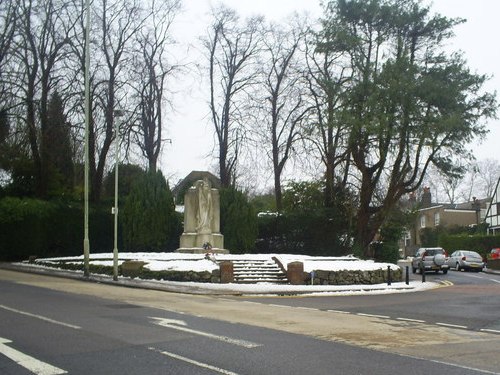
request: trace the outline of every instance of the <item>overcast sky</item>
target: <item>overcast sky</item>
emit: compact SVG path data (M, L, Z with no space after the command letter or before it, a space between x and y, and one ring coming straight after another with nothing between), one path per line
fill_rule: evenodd
M175 95L176 114L169 116L169 122L166 126L168 137L172 139L172 144L166 144L160 167L173 185L193 170L216 170L215 161L207 156L212 153L213 141L213 129L208 116L207 98L200 89L199 75L194 73L183 78L182 82ZM500 89L500 48L497 43L500 32L500 24L497 19L500 12L500 0L434 0L431 4L434 11L448 17L458 17L467 19L466 23L455 27L455 37L448 46L452 50L462 50L472 71L493 76L486 88L489 92ZM181 55L185 56L186 62L207 64L199 58L199 37L205 33L210 21L208 14L212 6L221 2L209 0L183 0L184 10L175 20L174 37L182 48ZM266 19L279 21L293 12L302 13L306 12L315 19L322 15L319 0L223 0L222 3L236 10L241 17L245 17L257 14L265 15ZM492 158L500 161L498 150L500 139L500 120L491 120L486 124L491 133L479 144L475 143L469 146L478 159Z

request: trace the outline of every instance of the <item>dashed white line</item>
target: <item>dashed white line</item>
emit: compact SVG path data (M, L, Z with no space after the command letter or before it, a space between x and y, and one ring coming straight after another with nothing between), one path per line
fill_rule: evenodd
M172 358L183 361L184 362L192 364L199 367L211 370L217 372L221 374L230 375L238 375L237 373L226 370L212 365L200 362L195 360L166 351L158 350L154 348L150 347L149 349L153 351L155 351Z
M339 310L326 310L327 312L331 312L341 314L351 314L351 312Z
M493 333L500 334L500 330L486 329L480 329L481 332Z
M319 309L315 308L308 307L298 306L294 308L304 310L315 311L319 311Z
M460 365L453 363L437 360L426 358L415 356L403 354L393 353L399 356L404 357L416 359L422 361L426 361L430 362L458 368L467 370L471 370L477 372L488 374L499 375L497 374L499 373L481 369L465 366Z
M396 318L396 320L411 322L421 323L425 323L425 321L423 320L414 319L402 318Z
M379 318L386 319L390 319L390 317L388 316L382 315L368 314L362 313L358 313L355 315L367 317Z
M66 327L74 329L81 329L81 327L74 325L58 321L39 315L15 309L4 305L0 305L0 308L9 311L19 314L42 320L48 322Z
M468 329L468 327L467 326L459 325L444 323L437 322L434 324L441 326L453 328Z
M267 305L273 307L286 308L291 308L291 306L276 304L269 304Z

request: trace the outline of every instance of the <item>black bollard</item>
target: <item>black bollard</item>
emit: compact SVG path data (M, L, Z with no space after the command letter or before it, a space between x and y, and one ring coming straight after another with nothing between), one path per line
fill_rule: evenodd
M405 279L406 285L409 285L409 266L406 266L406 275Z
M387 285L391 285L391 269L390 264L388 267L387 265L388 273Z

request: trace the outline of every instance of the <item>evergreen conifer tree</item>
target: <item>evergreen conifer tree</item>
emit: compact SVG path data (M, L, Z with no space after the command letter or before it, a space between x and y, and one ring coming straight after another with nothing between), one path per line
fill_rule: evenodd
M48 117L47 127L42 130L42 153L43 186L46 195L52 196L72 192L74 183L74 170L70 132L70 126L66 119L62 98L56 91L52 96L48 106Z
M224 247L228 249L233 253L245 253L254 251L258 230L256 213L253 207L249 202L246 196L241 192L233 188L228 188L220 190L220 207L221 231L224 236Z
M178 247L178 235L180 223L178 217L175 212L175 207L171 191L163 175L160 171L148 171L145 176L134 183L124 206L122 218L123 220L123 232L124 246L127 251L161 251L172 250Z

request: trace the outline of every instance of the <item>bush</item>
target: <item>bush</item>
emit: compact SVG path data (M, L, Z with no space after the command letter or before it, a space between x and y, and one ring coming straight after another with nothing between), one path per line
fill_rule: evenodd
M469 235L465 234L457 235L452 235L442 234L439 238L439 246L443 247L449 253L450 253L456 250L463 249L475 251L479 253L486 258L492 248L500 247L500 235Z
M255 243L257 236L258 229L257 224L257 216L255 211L245 195L241 192L232 188L220 189L220 216L221 232L224 236L224 247L234 253L247 253L255 251Z
M180 227L179 217L175 212L175 208L172 194L164 177L160 171L150 171L141 179L136 181L133 186L131 192L126 201L123 211L123 228L124 244L127 251L166 251L178 248Z
M344 229L343 224L338 221L343 220L330 209L316 209L308 211L299 211L289 212L278 215L266 215L258 218L259 232L257 247L258 251L264 253L284 253L314 255L340 256L351 252L350 243Z
M40 257L69 256L83 254L84 219L83 208L81 202L64 202L44 201L35 199L6 197L0 200L0 261L15 261L24 260L33 255ZM113 247L113 220L108 207L101 206L91 209L89 213L89 234L91 251L111 251Z

